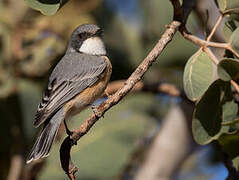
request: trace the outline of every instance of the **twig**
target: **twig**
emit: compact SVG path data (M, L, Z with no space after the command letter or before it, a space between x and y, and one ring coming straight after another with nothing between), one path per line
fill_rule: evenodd
M215 64L217 65L219 62L219 60L217 58L210 49L206 47L205 49L204 47L204 50ZM230 80L231 85L234 87L237 92L238 94L239 92L239 86L234 80Z
M215 64L217 65L219 62L219 61L212 51L208 48L206 48L208 47L204 48L204 50ZM234 80L230 80L231 85L234 87L237 92L238 94L239 92L239 86Z
M236 56L239 58L239 54L233 49L229 43L220 43L208 41L206 41L195 36L187 32L188 31L184 28L182 28L181 33L185 39L186 39L202 47L210 47L221 48L226 49L230 51Z
M186 39L196 44L202 48L209 56L213 62L217 65L219 62L219 61L212 51L208 48L209 46L213 47L222 48L229 50L234 53L238 58L239 56L232 48L230 44L226 43L217 43L203 40L195 36L188 33L185 28L183 29L181 29L181 33L185 39ZM231 80L230 82L234 87L239 94L239 86L235 81ZM220 24L220 17L218 21ZM217 24L219 23L216 23L217 27L218 26ZM213 31L215 31L214 29L213 27ZM210 35L212 34L211 32ZM208 39L210 39L209 37Z
M168 43L171 41L181 24L181 23L177 21L173 21L168 27L168 28L164 33L161 38L145 59L143 61L132 74L127 80L122 88L117 91L114 95L110 96L107 100L100 104L96 110L97 114L93 113L91 114L89 118L85 120L81 126L75 130L71 138L66 138L61 146L60 153L61 151L61 161L63 170L65 171L69 178L73 179L76 168L75 166L72 162L70 156L70 152L71 148L81 137L85 135L96 122L99 118L103 116L105 112L115 105L124 97L129 93L136 83L140 81L145 73L161 53ZM66 158L63 154L69 154L69 157ZM67 147L69 146L70 148Z
M182 32L181 30L181 33L185 39L186 39L202 47L211 47L222 48L230 50L229 47L230 45L227 43L218 43L214 42L206 41L195 36L187 32L186 32L185 28Z
M231 44L228 44L228 45L227 49L233 53L237 58L239 58L239 54L232 48Z
M223 19L223 15L221 14L218 19L215 25L209 35L206 40L209 42L216 31L218 27Z

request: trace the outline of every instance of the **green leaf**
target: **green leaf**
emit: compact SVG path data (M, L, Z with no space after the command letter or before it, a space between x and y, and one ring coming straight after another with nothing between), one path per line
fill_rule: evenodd
M47 15L53 15L69 0L25 0L26 3L32 8L41 12L42 14Z
M230 16L229 20L224 23L223 29L223 33L226 40L229 41L230 38L234 30L236 30L237 27L239 27L239 23L237 19L236 21L234 17L233 16L235 15L230 15L233 17L231 18ZM237 17L236 14L235 16Z
M233 91L232 93L231 84L226 82L223 91L223 99L221 105L222 103L222 125L232 125L236 123L237 119L238 107L237 103L234 102Z
M233 100L228 102L227 102L223 105L222 109L223 107L223 120L222 124L225 125L230 125L232 122L232 124L236 123L234 121L238 119L236 119L238 110L238 106Z
M227 58L228 59L223 59L218 65L217 71L218 73L219 78L225 81L235 80L239 79L239 61L237 59Z
M218 140L220 144L221 144L223 149L229 156L233 163L233 166L237 169L235 170L239 170L239 150L238 152L239 146L239 131L235 131L237 132L229 133L223 133Z
M236 118L230 121L222 122L223 127L224 126L226 126L231 125L229 126L234 125L238 123L239 123L239 117L236 117Z
M201 50L199 50L189 59L185 67L184 72L183 82L184 84L184 89L187 96L190 100L194 101L201 97L211 84L213 77L213 65L211 60L206 53Z
M229 127L227 126L223 126L221 125L222 119L222 107L221 103L223 99L224 91L225 87L229 85L229 83L221 81L222 80L217 80L210 86L196 106L195 109L193 116L192 127L193 134L195 141L199 144L204 145L209 143L214 140L215 140L219 137L221 133L226 132L228 131Z
M231 14L235 13L235 14L239 13L239 1L237 0L217 0L218 4L220 9L223 14Z
M239 27L234 31L233 32L229 40L229 43L233 49L234 50L238 53L239 53Z

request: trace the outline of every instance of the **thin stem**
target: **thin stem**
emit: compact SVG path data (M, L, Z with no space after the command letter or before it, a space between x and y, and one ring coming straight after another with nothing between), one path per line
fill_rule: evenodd
M223 15L220 15L220 16L217 21L215 25L209 35L206 40L209 41L210 41L215 32L223 19Z
M186 32L187 31L183 31L181 32L185 39L186 39L202 47L209 47L207 46L219 48L229 49L229 46L231 46L227 43L218 43L214 42L206 41L195 36Z
M235 56L239 58L239 54L234 50L230 44L228 44L228 48L227 49L232 52Z
M212 51L207 47L203 49L208 55L211 59L216 65L220 62L219 61ZM239 92L239 86L234 80L230 80L231 85L234 87L237 92L238 94Z
M184 38L194 43L195 44L196 44L201 47L208 47L221 48L226 49L232 52L235 56L239 58L239 54L233 49L229 43L220 43L208 41L206 41L195 36L186 32L184 29L183 31L181 31L182 34Z

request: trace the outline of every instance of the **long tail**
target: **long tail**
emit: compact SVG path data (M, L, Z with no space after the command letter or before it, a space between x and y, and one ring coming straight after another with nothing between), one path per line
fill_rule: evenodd
M48 156L52 146L54 140L58 131L59 127L61 123L64 118L64 109L62 108L56 112L51 118L50 120L46 120L46 122L45 122L41 133L33 147L30 154L27 159L27 163L29 163L34 160L35 160Z

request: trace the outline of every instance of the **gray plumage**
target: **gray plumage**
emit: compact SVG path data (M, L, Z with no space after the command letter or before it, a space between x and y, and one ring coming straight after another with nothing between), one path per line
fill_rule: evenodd
M57 65L53 71L49 79L49 85L43 97L42 101L39 105L34 123L34 126L37 127L41 124L53 113L60 108L67 102L88 87L94 84L99 78L99 77L107 67L107 63L99 56L81 54L74 52L76 53L69 53L65 55L62 59Z
M53 116L49 118L49 122L45 123L44 122L44 126L36 142L33 147L31 152L27 159L27 163L32 162L30 161L34 160L48 156L54 140L58 131L60 125L64 117L63 112L64 114L64 109L62 108L56 112Z
M34 126L37 127L43 124L43 128L40 135L35 143L27 160L28 163L39 158L46 157L49 153L54 140L60 125L64 118L64 105L76 96L89 87L96 83L107 68L107 62L100 56L105 54L105 49L102 41L100 37L102 31L98 26L86 24L78 27L74 31L71 36L65 56L61 60L54 69L49 79L49 83L47 89L46 89L41 102L35 115ZM80 50L82 43L84 47L82 53ZM84 54L84 50L87 54ZM92 52L94 54L88 54Z

